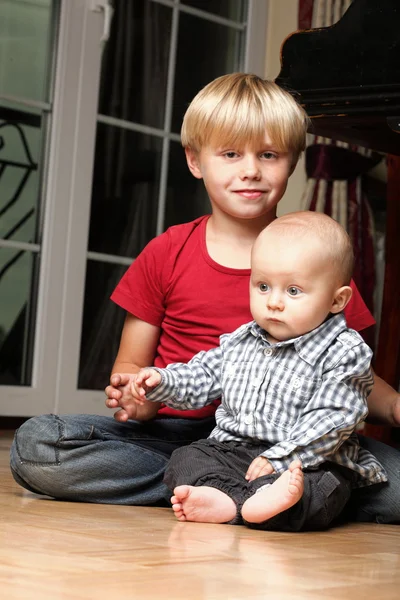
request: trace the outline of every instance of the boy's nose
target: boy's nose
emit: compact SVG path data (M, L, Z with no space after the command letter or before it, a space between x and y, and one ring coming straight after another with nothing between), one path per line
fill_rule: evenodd
M257 180L261 178L261 172L259 167L255 158L247 158L242 168L241 177L243 179L257 179Z

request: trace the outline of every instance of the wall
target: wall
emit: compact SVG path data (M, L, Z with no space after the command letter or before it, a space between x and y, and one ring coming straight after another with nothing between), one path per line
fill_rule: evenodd
M283 42L288 35L299 28L297 27L298 9L298 0L269 0L269 11L266 56L266 77L269 79L275 79L279 73L280 69L280 49ZM306 179L304 163L304 157L301 157L297 166L289 181L289 184L285 196L281 201L278 208L278 215L280 215L300 209L300 200L305 185Z

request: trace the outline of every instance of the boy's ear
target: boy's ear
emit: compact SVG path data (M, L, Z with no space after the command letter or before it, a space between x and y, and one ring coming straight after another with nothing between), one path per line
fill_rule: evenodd
M342 286L336 290L334 296L330 312L336 314L344 310L350 300L352 296L352 288L349 286Z
M202 179L202 175L201 171L198 157L198 153L192 149L186 146L185 153L188 166L190 171L195 178Z

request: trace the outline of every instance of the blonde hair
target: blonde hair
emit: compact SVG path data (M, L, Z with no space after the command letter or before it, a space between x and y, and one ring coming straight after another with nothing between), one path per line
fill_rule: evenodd
M275 220L263 230L265 232L274 229L279 229L279 234L283 236L304 236L305 245L310 236L318 239L323 245L326 252L325 258L329 262L329 266L340 281L340 285L349 285L352 275L354 263L354 256L352 243L348 234L342 226L332 218L325 214L311 211L301 211L286 214L280 217Z
M253 74L241 73L234 73L217 78L203 88L194 98L188 108L184 117L181 132L182 145L198 152L205 146L209 145L217 147L221 144L234 147L241 147L249 143L263 145L266 132L278 151L291 152L295 164L305 147L306 133L309 121L305 112L290 94L271 81L265 80Z

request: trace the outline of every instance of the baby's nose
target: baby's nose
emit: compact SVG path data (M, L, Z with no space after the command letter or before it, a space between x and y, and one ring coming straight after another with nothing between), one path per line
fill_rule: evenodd
M273 310L283 310L284 306L284 304L280 294L274 293L272 293L268 295L267 300L267 307Z

